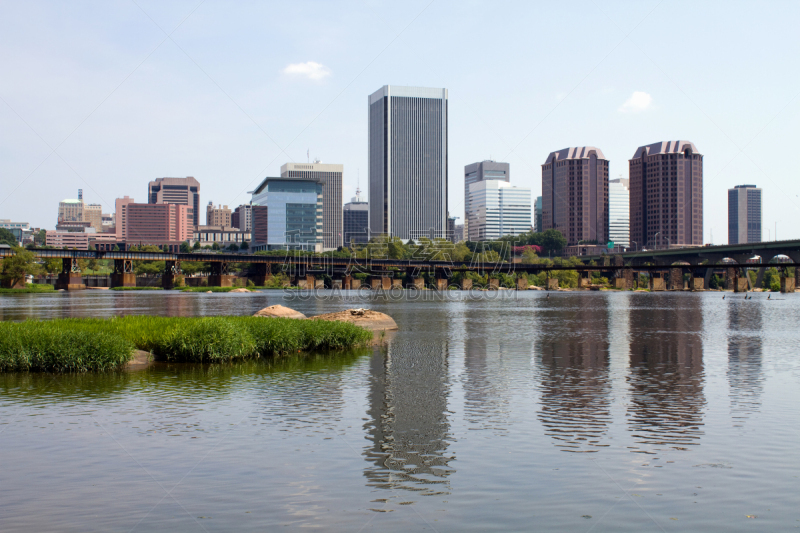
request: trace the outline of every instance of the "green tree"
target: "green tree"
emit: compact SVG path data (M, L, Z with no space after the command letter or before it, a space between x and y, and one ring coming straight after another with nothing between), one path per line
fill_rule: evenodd
M211 249L216 251L220 250L220 245L216 242L214 242L211 247Z
M18 247L18 242L16 238L12 232L4 228L0 228L0 244L6 244L12 247Z
M185 254L187 253L191 253L191 249L188 242L182 242L180 246L180 252Z
M249 250L249 244L247 241L243 241L240 246L240 250L245 251Z
M199 239L197 242L196 240L192 248L194 250L199 250L201 249L201 245Z
M9 282L12 287L24 281L26 274L35 275L39 273L42 268L36 262L35 254L32 252L21 247L14 246L15 255L3 259L0 268L0 277L4 281Z

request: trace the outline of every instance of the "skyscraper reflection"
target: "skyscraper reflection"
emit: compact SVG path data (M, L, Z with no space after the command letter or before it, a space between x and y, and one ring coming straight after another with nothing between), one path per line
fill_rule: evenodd
M547 318L549 326L543 327L535 346L535 353L539 362L541 377L541 407L537 415L545 428L545 433L556 441L555 446L569 452L595 452L602 446L601 441L611 420L610 407L609 352L609 315L607 298L595 298L591 294L573 296L563 304L552 303L554 315ZM561 324L581 324L580 328L560 328Z
M732 418L735 425L739 425L760 409L763 377L762 370L762 302L751 302L735 301L728 306L728 368L727 375L729 386L729 394Z
M415 491L422 495L449 493L449 476L454 470L448 465L452 458L447 453L451 438L447 406L448 386L448 347L446 343L420 343L392 342L385 348L375 348L370 365L370 379L368 417L365 428L372 443L364 452L369 465L364 472L370 486L393 489L399 488Z
M656 303L647 294L632 300L630 311L630 371L627 378L631 397L628 413L628 424L637 445L632 451L643 453L653 453L664 448L685 449L686 446L698 444L702 434L704 398L703 389L703 346L702 341L703 317L701 299L662 294Z

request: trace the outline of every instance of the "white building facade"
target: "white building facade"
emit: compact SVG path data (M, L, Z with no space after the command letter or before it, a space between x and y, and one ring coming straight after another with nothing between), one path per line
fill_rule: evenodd
M469 186L469 199L470 211L468 215L468 240L473 241L495 240L501 237L529 232L531 227L531 190L527 188L515 187L504 181L496 180L477 181Z
M629 180L621 178L609 181L609 240L613 242L616 248L620 246L626 248L630 247L630 199Z

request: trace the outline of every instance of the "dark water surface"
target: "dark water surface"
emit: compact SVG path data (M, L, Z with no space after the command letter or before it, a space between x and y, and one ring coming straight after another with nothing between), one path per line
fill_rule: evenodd
M0 374L0 531L266 531L314 527L328 531L533 531L783 531L800 527L800 357L800 296L786 295L775 302L758 293L750 300L713 293L553 293L500 291L467 298L454 292L447 301L353 301L337 296L285 302L280 291L245 294L119 293L88 291L70 294L0 296L2 320L128 314L197 315L246 314L279 302L311 315L363 305L391 314L401 329L386 347L275 364L252 362L227 365L158 365L139 372L77 375Z

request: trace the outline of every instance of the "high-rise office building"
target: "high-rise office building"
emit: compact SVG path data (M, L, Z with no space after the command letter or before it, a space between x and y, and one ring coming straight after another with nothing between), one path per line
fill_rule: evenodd
M206 211L206 225L209 226L232 227L232 222L231 218L232 214L227 205L220 205L214 206L212 201L208 203Z
M608 239L614 243L615 247L621 247L626 248L630 246L630 206L629 179L621 178L609 181L609 235Z
M369 222L369 205L360 194L360 189L356 189L356 196L352 198L351 202L344 205L343 210L344 245L348 246L352 243L358 243L362 244L368 242Z
M447 212L448 142L448 89L394 86L386 85L368 97L369 135L369 212L371 234L386 234L403 239L416 239L422 237L445 237Z
M542 226L542 196L538 196L534 203L534 232L538 233L543 231Z
M630 193L630 242L639 249L647 247L688 246L703 244L703 157L692 142L686 141L667 141L639 147L629 163Z
M252 193L251 199L253 223L250 251L293 249L313 251L322 251L323 203L323 186L320 179L312 178L300 178L266 177Z
M738 185L728 191L728 244L738 244L762 242L762 190L754 185Z
M119 241L124 241L126 233L127 221L125 206L135 202L134 199L127 196L115 199L115 229L116 239Z
M343 198L342 194L343 164L324 164L317 161L308 164L296 163L288 163L281 166L281 178L292 178L315 179L320 181L322 185L323 224L322 228L323 242L323 250L330 250L335 249L343 245L343 217L342 206Z
M567 240L567 244L589 243L606 244L608 235L608 188L609 162L598 148L589 146L568 148L550 153L542 168L542 230L557 229Z
M174 177L162 177L150 182L148 186L148 204L176 204L189 206L192 210L192 218L194 226L200 226L200 184L195 178L191 177L180 178Z
M496 180L486 180L473 182L469 187L470 211L467 215L468 219L468 240L475 241L495 240L501 237L529 232L531 227L531 191L527 188L512 187L508 182Z
M471 210L469 202L469 189L471 184L481 181L489 180L510 181L510 165L506 163L497 162L489 160L466 165L464 169L464 182L465 186L464 199L464 210L465 214L464 223L466 235L469 235L469 219L468 214Z
M242 204L235 209L231 216L231 225L234 227L246 232L252 232L252 206L248 204Z

